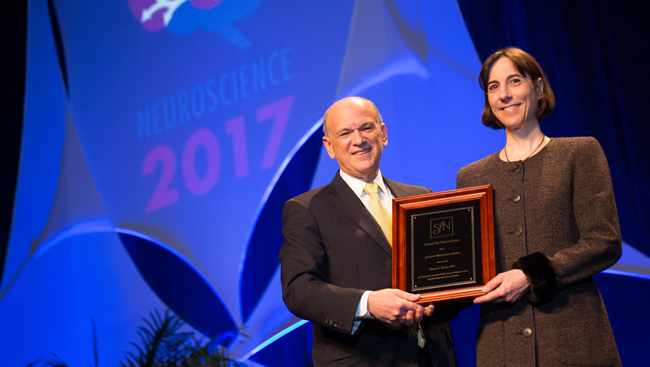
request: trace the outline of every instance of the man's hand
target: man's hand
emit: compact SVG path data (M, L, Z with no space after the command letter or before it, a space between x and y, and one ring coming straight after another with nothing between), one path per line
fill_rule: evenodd
M529 283L524 273L520 269L516 269L501 273L487 283L483 289L487 294L477 298L474 301L475 304L489 302L497 303L504 302L509 302L513 303L518 301L529 288Z
M424 315L429 316L433 313L434 306L429 304L426 308L414 303L420 299L420 295L411 294L397 289L382 289L384 290L370 292L368 296L368 310L373 317L394 327L398 327L401 325L411 325L415 322L421 322Z

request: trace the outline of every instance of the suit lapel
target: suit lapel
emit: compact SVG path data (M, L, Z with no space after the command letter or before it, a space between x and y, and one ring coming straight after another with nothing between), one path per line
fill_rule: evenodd
M398 198L406 196L410 196L408 195L410 194L403 189L403 185L397 182L388 179L384 176L383 178L384 182L387 186L391 192L394 198Z
M330 185L329 191L335 196L333 203L368 234L372 238L373 238L388 255L392 257L392 249L381 228L377 222L361 201L342 178L338 172Z

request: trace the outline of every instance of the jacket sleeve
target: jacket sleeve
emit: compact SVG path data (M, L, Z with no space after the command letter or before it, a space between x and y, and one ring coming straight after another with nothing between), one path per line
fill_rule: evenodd
M281 277L283 293L283 299L288 309L297 316L347 334L351 333L357 307L364 290L338 287L328 282L328 260L318 224L314 216L304 203L294 198L285 204L282 215L284 241L279 256L281 264Z
M528 295L528 300L534 304L542 303L553 299L556 291L578 282L586 280L614 264L622 254L620 229L610 173L606 158L598 142L592 137L580 141L580 148L575 155L573 185L573 210L579 236L578 241L573 245L559 251L549 258L539 252L526 255L515 262L514 267L523 270L531 284L531 291Z

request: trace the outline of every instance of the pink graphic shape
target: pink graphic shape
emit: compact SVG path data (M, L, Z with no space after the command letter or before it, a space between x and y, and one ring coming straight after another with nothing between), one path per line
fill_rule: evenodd
M142 174L145 176L154 173L157 162L162 162L162 173L159 181L145 210L148 213L167 206L178 201L179 197L178 188L168 189L175 172L176 164L175 156L171 148L167 146L157 146L149 152L144 160Z
M194 6L200 9L204 9L205 10L210 9L220 4L223 0L189 0Z
M219 175L221 160L219 145L215 135L210 131L206 129L199 129L190 136L187 141L184 148L182 160L182 168L183 178L188 189L193 195L203 195L209 192L216 183ZM196 173L195 162L196 151L199 146L204 146L207 156L207 168L205 177L199 178Z
M261 165L262 170L273 166L275 162L276 158L292 105L295 96L292 95L257 109L257 122L259 123L275 117L274 122L266 149L263 158Z

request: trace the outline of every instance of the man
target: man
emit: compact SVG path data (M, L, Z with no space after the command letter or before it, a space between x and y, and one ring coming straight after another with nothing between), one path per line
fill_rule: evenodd
M337 158L340 169L330 184L307 192L288 201L283 210L283 231L284 241L280 254L283 299L289 310L297 316L313 322L314 345L312 351L314 366L457 366L450 329L446 321L455 315L454 311L436 310L433 318L433 305L423 307L415 303L421 297L391 288L392 271L390 230L384 229L372 214L379 215L380 221L386 223L380 213L382 205L390 223L391 198L432 192L426 188L402 184L387 179L380 174L379 164L383 149L387 144L386 128L375 105L368 100L356 96L340 100L331 106L324 115L324 145L332 159ZM367 183L376 183L377 194L364 192ZM422 349L418 345L419 324L426 342Z

